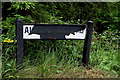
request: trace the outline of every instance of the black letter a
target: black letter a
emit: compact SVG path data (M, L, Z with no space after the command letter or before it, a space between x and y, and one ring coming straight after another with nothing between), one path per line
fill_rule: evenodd
M25 27L25 32L24 33L26 33L26 32L29 33L28 28L29 27Z

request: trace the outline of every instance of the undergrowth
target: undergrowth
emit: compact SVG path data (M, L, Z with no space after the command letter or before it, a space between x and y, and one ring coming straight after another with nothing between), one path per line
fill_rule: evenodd
M25 49L24 58L23 62L23 66L22 70L17 70L16 67L16 62L15 43L3 43L3 56L2 63L3 61L2 70L2 77L5 78L19 78L21 74L25 74L24 77L30 77L34 78L37 74L37 77L41 78L45 77L47 78L54 74L56 74L64 72L65 69L70 69L79 67L79 65L82 65L82 60L83 42L85 41L77 40L39 40L37 41L33 40L31 41L25 41L25 45L24 43ZM120 74L120 63L119 65L120 58L120 54L118 54L118 36L117 36L112 35L110 37L109 31L106 31L104 34L100 35L99 35L94 32L92 39L93 38L91 45L90 62L90 64L89 65L95 68L97 68L108 71L109 72L118 76L119 78ZM33 72L25 72L24 71L28 69L33 69ZM34 70L36 70L35 72L34 74ZM113 37L113 36L114 36L114 40ZM23 71L24 73L22 73ZM17 73L19 74L16 74Z

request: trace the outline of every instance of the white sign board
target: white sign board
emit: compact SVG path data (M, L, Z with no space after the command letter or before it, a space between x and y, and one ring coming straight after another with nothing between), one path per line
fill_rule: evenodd
M23 39L41 39L40 36L41 35L35 34L28 34L33 30L31 29L35 26L33 25L23 25ZM86 29L84 29L84 30L76 32L73 33L75 34L71 33L69 35L65 35L65 38L68 39L85 39L86 33Z

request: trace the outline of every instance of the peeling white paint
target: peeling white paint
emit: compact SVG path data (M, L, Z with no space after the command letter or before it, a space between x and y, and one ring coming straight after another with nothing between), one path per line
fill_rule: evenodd
M23 25L23 39L40 39L40 35L36 34L33 34L29 35L29 34L31 30L34 26L35 25Z
M69 35L65 35L65 38L68 39L85 39L86 34L86 30L86 29L82 31L84 32L78 31L79 32L74 32L74 34L70 33Z

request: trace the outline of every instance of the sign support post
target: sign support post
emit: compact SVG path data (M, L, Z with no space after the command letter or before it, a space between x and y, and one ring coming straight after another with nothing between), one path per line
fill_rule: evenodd
M87 30L86 37L84 43L83 56L82 60L83 66L87 66L89 61L90 48L92 36L93 28L93 21L88 21L87 26Z
M24 48L23 43L23 21L20 19L18 19L16 23L16 27L17 25L16 29L16 33L17 47L17 65L21 65L22 64L23 54L24 54L23 49Z

